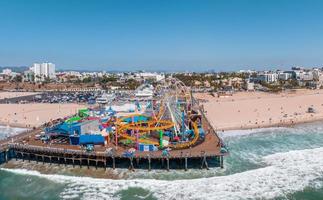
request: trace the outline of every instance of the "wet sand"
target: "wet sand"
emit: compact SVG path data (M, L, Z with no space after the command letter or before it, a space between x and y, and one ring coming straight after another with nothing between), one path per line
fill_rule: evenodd
M200 102L206 112L206 116L212 125L216 130L221 130L244 129L259 128L280 126L284 126L315 121L323 120L323 90L298 90L296 91L284 92L276 94L261 92L242 92L234 93L233 96L219 97L214 97L206 93L202 94L201 93L193 95L201 101ZM316 113L308 113L308 108L313 107Z

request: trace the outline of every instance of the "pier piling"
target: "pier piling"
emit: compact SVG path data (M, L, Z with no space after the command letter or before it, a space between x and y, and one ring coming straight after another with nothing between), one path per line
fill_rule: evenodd
M151 171L151 158L149 154L148 157L148 171Z
M220 167L223 168L224 168L223 161L223 155L221 155L220 158Z
M8 163L8 153L9 153L7 149L5 152L4 150L4 157L6 158L4 158L6 163Z
M186 155L185 160L185 171L187 171L187 166L188 168L187 164L189 164L187 162L188 160Z
M130 170L134 171L133 158L134 157L129 157L130 163L129 170Z
M207 170L209 170L209 169L206 157L206 153L204 152L202 152L203 156L201 168L202 170L204 167L204 165Z
M112 162L113 166L113 169L115 169L115 157L113 155L112 159L113 163Z
M168 172L170 168L169 167L169 158L168 157L166 158L167 164L167 170Z

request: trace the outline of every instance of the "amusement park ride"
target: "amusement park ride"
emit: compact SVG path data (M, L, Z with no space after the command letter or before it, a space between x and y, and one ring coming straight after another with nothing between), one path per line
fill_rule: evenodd
M116 129L115 134L115 144L118 145L119 141L123 139L134 142L136 144L136 148L139 149L139 144L151 144L160 149L164 148L177 149L181 149L188 148L196 144L198 140L203 139L204 135L204 131L201 127L201 118L196 111L193 110L193 100L189 91L183 83L176 79L168 79L164 83L157 86L155 92L156 97L152 100L152 104L146 110L144 114L133 114L120 118L118 118L115 124Z
M59 124L46 129L46 133L51 136L56 134L68 136L71 144L78 145L88 145L105 144L106 147L122 147L126 149L135 149L139 151L151 151L179 149L189 148L204 140L205 135L201 124L202 122L199 111L194 104L194 100L188 88L179 80L172 78L168 78L163 82L154 87L152 98L142 100L134 97L134 100L136 109L130 113L122 115L108 106L102 110L81 110L78 115L70 118ZM92 124L92 130L83 127L91 125L88 124ZM147 104L144 106L140 105Z

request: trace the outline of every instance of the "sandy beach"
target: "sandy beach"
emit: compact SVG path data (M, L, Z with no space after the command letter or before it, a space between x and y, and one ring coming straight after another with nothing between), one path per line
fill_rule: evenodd
M21 97L26 96L39 94L36 92L0 92L0 99L10 98Z
M205 93L200 93L193 95L198 99L206 112L206 115L214 128L219 131L223 130L242 129L258 128L280 126L284 126L314 121L323 120L323 90L298 90L296 91L284 92L276 94L260 92L242 92L234 93L233 96L219 97L214 97ZM316 113L307 113L309 107L313 107Z
M0 118L0 125L8 125L16 127L35 127L54 119L65 117L76 113L78 109L86 107L84 105L74 104L33 104L0 104L0 109L1 113Z

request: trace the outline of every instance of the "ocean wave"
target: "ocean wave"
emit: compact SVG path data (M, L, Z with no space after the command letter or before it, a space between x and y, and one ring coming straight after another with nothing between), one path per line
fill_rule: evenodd
M16 135L23 132L24 131L29 130L26 128L21 128L6 126L0 126L0 140L5 138L8 137Z
M172 181L144 179L126 180L115 180L99 179L84 177L76 177L57 175L43 175L38 172L19 169L1 169L11 172L26 175L32 175L51 180L55 182L67 184L64 190L60 195L62 199L68 199L78 198L85 199L118 199L121 197L116 193L132 188L142 188L152 193L157 199L233 199L270 199L278 197L283 197L288 194L302 190L307 187L320 184L316 183L323 175L323 148L309 149L292 151L281 153L277 153L263 157L263 161L268 166L261 168L247 171L230 175L188 180L176 180Z

